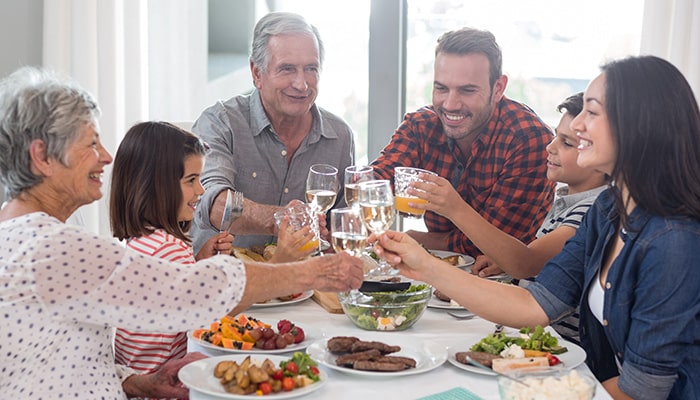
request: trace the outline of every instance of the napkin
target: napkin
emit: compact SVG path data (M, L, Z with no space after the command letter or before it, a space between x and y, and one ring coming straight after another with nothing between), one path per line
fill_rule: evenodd
M481 400L481 398L469 391L465 389L460 387L456 387L446 391L423 397L418 400Z

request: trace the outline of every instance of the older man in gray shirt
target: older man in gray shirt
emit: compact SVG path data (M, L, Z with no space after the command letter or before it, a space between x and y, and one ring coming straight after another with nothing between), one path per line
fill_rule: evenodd
M249 95L236 96L224 102L218 102L205 110L193 126L193 131L211 146L201 180L206 190L198 207L192 231L195 251L209 238L218 232L227 187L241 192L245 195L244 213L234 224L230 231L236 234L234 245L244 247L271 241L275 232L273 212L292 201L305 199L305 184L310 166L319 163L334 165L339 171L339 181L343 182L344 168L354 163L354 143L352 129L342 119L315 105L319 76L324 54L323 45L316 29L298 15L289 13L270 13L262 18L255 27L250 61L252 76L256 89ZM341 189L336 204L344 203Z

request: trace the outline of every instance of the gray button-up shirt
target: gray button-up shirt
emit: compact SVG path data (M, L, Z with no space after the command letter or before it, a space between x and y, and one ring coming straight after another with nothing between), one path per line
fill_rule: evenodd
M351 127L340 118L314 104L311 109L313 120L312 128L295 153L290 163L287 162L287 149L272 127L262 105L259 92L256 90L249 95L236 96L224 102L220 101L205 110L194 124L192 130L212 147L207 156L201 180L206 190L197 209L191 233L195 252L199 251L203 243L218 232L208 220L212 203L218 193L226 188L232 188L243 193L246 198L262 204L283 206L293 199L305 201L305 185L310 166L319 163L329 164L338 168L340 188L336 205L344 206L343 189L344 169L354 163L354 136ZM271 236L252 236L237 235L233 245L246 247L274 240Z

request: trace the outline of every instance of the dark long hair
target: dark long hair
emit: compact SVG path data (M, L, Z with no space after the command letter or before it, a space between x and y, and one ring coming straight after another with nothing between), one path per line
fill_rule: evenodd
M191 225L190 221L178 222L177 217L178 211L183 200L179 182L184 173L184 162L186 157L192 155L205 155L207 147L197 136L166 122L143 122L135 125L127 132L118 149L115 157L112 175L110 201L110 222L113 235L120 240L147 235L160 228L184 241L189 243L190 239L186 234Z
M681 72L669 62L654 56L629 57L602 66L606 84L606 109L611 127L617 146L617 158L612 174L613 179L622 181L637 205L653 214L666 217L685 216L700 218L700 111L691 88ZM625 227L629 228L623 200L618 189L616 195L616 206Z

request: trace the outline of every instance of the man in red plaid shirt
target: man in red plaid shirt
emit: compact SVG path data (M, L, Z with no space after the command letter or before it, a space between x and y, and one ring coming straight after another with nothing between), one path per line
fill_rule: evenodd
M504 93L508 79L502 72L502 54L491 32L467 28L444 33L437 41L432 104L408 114L378 158L372 163L376 175L384 179L392 179L395 166L412 166L432 171L449 180L465 201L496 227L526 243L535 239L535 234L551 205L555 184L546 178L547 145L553 138L551 130L529 107L505 97ZM475 256L481 253L463 233L446 218L431 212L425 212L425 222L429 232L410 231L410 235L429 249L449 250Z

